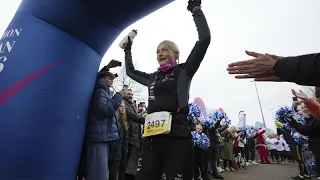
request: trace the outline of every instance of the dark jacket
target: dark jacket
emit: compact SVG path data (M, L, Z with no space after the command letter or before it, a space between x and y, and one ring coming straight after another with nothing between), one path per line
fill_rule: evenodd
M208 128L208 133L210 140L210 142L211 146L215 145L219 145L217 144L221 143L220 140L221 138L220 133L224 131L228 126L229 125L226 125L220 126L221 120L218 120L215 124L213 128L209 129Z
M89 116L87 124L86 135L86 143L95 142L112 141L120 139L119 134L118 126L118 122L115 117L115 112L121 104L122 98L118 93L112 97L110 90L99 78L95 85L94 91L92 97L89 112Z
M246 146L249 148L254 148L255 146L255 138L253 135L251 138L250 136L247 140Z
M320 121L314 118L315 117L311 117L307 120L306 118L306 121L308 121L310 122L306 125L305 126L295 121L291 121L290 124L293 127L301 134L308 136L309 140L309 142L308 143L310 148L314 155L318 158L320 158Z
M284 81L293 82L301 85L316 86L320 86L320 53L315 53L317 54L311 54L291 57L287 57L279 59L276 63L274 67L275 75L279 78Z
M127 120L128 118L129 128L129 144L139 149L141 148L141 124L144 124L144 118L137 114L134 108L131 104L131 103L126 100L124 100L126 112Z
M130 51L125 51L125 60L126 72L129 77L141 84L147 86L149 91L148 112L150 114L156 112L164 111L176 113L172 115L172 121L171 132L166 136L187 137L191 138L191 132L187 120L189 96L189 91L192 79L199 67L205 55L211 40L210 30L205 17L201 9L193 12L193 18L198 31L199 40L196 43L193 49L185 63L179 64L175 67L165 72L159 71L150 74L136 70L133 65L131 53Z
M279 135L283 135L283 137L286 142L286 143L290 145L294 143L293 136L292 138L291 131L283 128L284 129L277 128L277 134Z

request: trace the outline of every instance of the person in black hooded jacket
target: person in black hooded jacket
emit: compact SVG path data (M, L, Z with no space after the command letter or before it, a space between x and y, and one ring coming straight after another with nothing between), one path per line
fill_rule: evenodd
M145 124L145 130L152 129L148 135L144 130L145 138L143 144L142 155L138 162L138 166L136 180L160 180L164 171L165 175L168 180L177 179L191 180L193 177L193 143L191 137L191 132L187 119L188 111L189 91L192 79L199 67L205 55L211 40L210 30L205 17L201 9L201 0L189 0L187 9L192 13L198 32L199 38L185 63L179 64L179 51L175 43L171 41L164 41L160 43L157 49L157 60L160 66L156 72L152 73L147 73L136 70L133 65L131 51L132 42L129 36L129 42L124 49L125 53L125 61L126 73L129 77L143 85L147 86L149 94L148 103L148 115ZM160 120L164 124L159 124Z

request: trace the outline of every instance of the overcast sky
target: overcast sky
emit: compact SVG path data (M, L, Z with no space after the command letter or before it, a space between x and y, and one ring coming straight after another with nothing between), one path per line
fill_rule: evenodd
M207 107L214 108L222 107L229 115L235 125L238 120L237 115L240 110L244 110L247 115L247 124L253 124L257 121L262 121L258 100L254 84L248 80L235 80L232 76L227 74L226 67L230 62L248 59L243 50L250 50L273 53L284 56L318 52L320 45L320 27L316 23L319 16L320 1L314 0L305 1L295 0L283 0L279 1L273 0L266 1L262 0L215 0L203 0L203 9L211 29L212 41L204 60L193 80L191 88L191 101L195 96L203 99ZM181 62L185 61L197 39L197 34L191 14L186 9L186 0L178 0L173 3L159 10L128 27L115 41L106 54L101 65L107 64L110 59L116 59L123 60L124 52L117 46L121 39L132 29L138 29L138 35L134 41L133 50L133 59L141 71L154 72L158 65L156 59L156 48L159 42L166 39L176 42L180 48ZM271 109L286 105L290 105L292 101L290 89L294 88L299 89L297 85L289 83L257 83L258 90L267 126L274 129L274 126ZM0 16L0 33L4 32L21 0L0 0L1 7Z

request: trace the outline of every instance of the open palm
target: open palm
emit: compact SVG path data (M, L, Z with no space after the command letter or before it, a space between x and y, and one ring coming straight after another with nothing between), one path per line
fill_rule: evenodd
M292 89L292 94L298 98L302 99L303 100L307 100L308 98L308 97L303 91L299 90L299 92L296 91Z

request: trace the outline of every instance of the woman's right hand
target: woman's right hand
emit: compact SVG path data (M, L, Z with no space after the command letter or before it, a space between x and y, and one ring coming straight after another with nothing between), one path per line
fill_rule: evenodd
M133 43L132 39L128 36L128 42L125 46L124 51L126 52L127 51L131 51L132 43Z
M201 0L189 0L188 3L187 9L191 12L192 12L196 9L194 8L197 7L201 6Z

